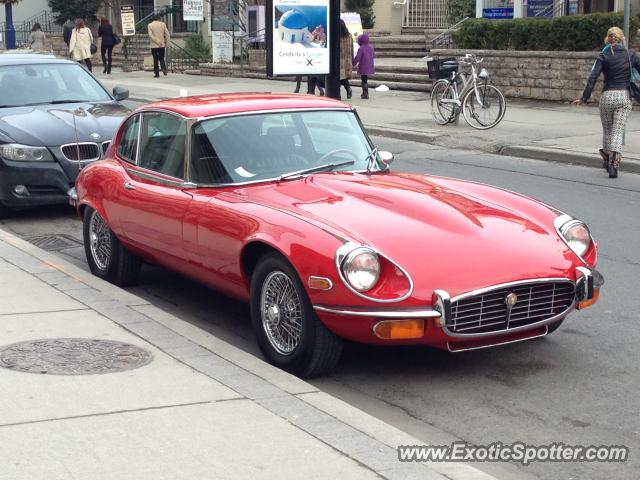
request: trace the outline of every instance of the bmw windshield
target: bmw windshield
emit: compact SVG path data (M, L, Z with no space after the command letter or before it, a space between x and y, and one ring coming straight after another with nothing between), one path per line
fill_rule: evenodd
M78 102L109 102L113 100L104 89L84 68L77 64L33 64L0 66L0 107L16 107L20 106Z
M310 111L301 111L232 116L205 120L195 125L192 132L190 171L190 179L197 184L216 184L243 183L271 179L288 179L319 171L366 171L371 159L372 149L354 113L350 111ZM380 164L376 161L373 170L380 170ZM378 160L377 153L372 154Z

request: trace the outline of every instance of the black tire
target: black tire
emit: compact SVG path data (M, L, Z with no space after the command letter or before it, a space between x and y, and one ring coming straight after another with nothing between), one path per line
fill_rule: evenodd
M287 260L277 253L268 253L260 259L251 278L251 297L250 301L252 324L259 345L264 355L271 364L303 378L322 375L331 372L339 361L345 342L327 329L317 316L310 302L303 286L297 274ZM282 317L278 312L274 324L284 323L298 332L299 337L291 351L284 353L277 348L278 340L273 338L274 333L268 333L268 313L265 308L263 323L262 299L265 295L265 306L268 302L269 288L277 280L283 281L285 286L293 286L295 292L278 301L278 305L272 304L273 307L283 312ZM299 309L300 326L290 320L285 309L291 312L291 304ZM284 304L285 300L291 300L291 303Z
M563 319L551 324L548 325L548 330L547 335L549 335L557 330L562 324L564 320L565 319Z
M140 257L130 252L123 246L104 220L97 211L90 207L87 207L83 216L83 235L85 252L88 264L92 273L101 278L119 286L128 286L136 283L141 267L141 261ZM92 248L91 237L92 221L104 223L104 229L103 235L105 248L104 253L108 255L108 259L99 259L95 248Z
M453 121L456 113L455 110L455 105L451 103L442 103L442 99L449 99L450 100L454 98L454 93L453 89L448 81L444 79L437 81L433 86L430 96L430 100L433 118L436 123L441 125L445 125Z

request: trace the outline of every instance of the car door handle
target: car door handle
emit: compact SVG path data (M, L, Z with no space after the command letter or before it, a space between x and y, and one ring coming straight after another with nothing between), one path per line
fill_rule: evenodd
M130 190L135 190L136 187L130 182L129 181L125 181L123 185L125 189Z

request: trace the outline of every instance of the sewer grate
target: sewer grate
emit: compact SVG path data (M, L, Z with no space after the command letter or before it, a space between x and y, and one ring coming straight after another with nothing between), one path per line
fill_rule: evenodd
M26 237L25 240L34 245L47 251L57 251L82 245L84 244L69 235L63 234L49 234L47 235L38 235Z
M131 344L109 340L74 338L54 338L21 342L6 346L0 348L0 367L22 372L59 375L78 375L112 373L125 371L144 366L151 362L152 356L151 352Z

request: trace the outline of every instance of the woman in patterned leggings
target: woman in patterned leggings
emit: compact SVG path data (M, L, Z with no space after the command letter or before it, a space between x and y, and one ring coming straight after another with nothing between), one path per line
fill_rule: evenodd
M622 155L622 150L626 120L632 108L632 103L630 95L630 82L632 66L640 71L640 59L634 50L628 50L625 46L625 38L621 28L613 27L608 30L605 40L606 45L593 65L592 69L582 96L574 101L574 105L584 104L589 100L591 93L600 74L604 73L604 86L599 105L601 121L603 128L603 148L599 150L603 163L603 167L609 172L609 177L614 178L618 177L618 170Z

